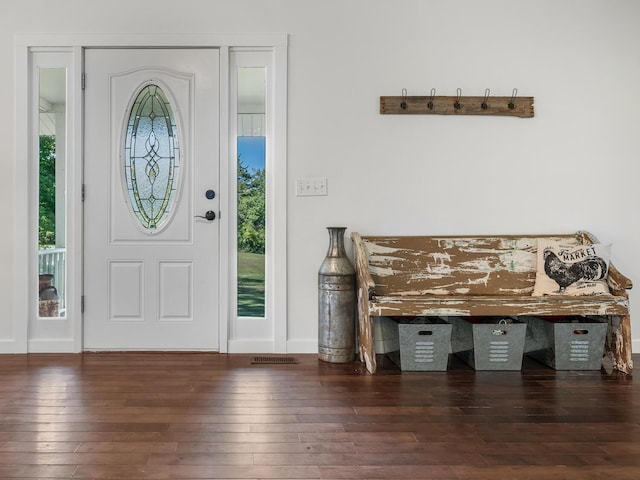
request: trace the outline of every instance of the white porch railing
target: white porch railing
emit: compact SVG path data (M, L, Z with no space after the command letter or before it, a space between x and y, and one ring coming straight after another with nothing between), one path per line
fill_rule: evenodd
M39 250L39 273L54 274L52 285L56 287L58 295L60 296L59 315L63 316L66 309L66 302L65 287L66 283L65 278L65 272L66 248L56 248L52 249L47 249Z

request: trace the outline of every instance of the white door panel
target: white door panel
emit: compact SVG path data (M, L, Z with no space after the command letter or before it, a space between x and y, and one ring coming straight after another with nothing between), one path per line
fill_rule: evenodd
M84 343L87 350L218 350L218 311L219 221L201 218L207 211L218 212L219 168L219 55L216 49L89 49L84 57L87 82L85 94L85 237L84 244L85 290ZM149 116L130 114L140 99L139 93L149 91L153 99L173 112L172 121L158 117L155 108ZM165 151L162 128L176 132L170 156ZM150 119L150 130L136 127L140 116ZM157 211L165 211L165 215L145 224ZM212 199L205 194L208 189L217 193ZM164 96L155 94L157 86ZM145 211L136 217L134 210Z

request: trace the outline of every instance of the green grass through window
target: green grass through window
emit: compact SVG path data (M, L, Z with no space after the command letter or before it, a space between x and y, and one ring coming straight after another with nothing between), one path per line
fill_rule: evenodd
M238 310L237 315L243 317L265 317L265 255L252 253L238 252Z

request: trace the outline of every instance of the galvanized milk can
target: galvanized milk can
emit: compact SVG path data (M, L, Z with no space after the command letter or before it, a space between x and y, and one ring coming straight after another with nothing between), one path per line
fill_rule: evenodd
M319 295L318 300L318 345L319 359L327 362L338 363L351 362L355 357L355 271L345 252L344 245L344 239L345 227L328 227L330 242L327 254L319 269L318 276Z
M52 283L54 276L51 274L39 274L39 317L44 318L58 317L59 313L60 296L58 294L56 287L52 285Z

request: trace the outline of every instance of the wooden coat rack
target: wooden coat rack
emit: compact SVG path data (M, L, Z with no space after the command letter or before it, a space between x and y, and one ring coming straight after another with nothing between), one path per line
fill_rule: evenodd
M404 88L401 96L380 96L380 114L465 115L479 115L512 116L524 118L534 118L533 97L518 97L516 88L511 97L497 96L490 96L488 88L483 96L462 96L459 88L457 96L435 96L435 89L432 89L432 95L424 96L407 96Z

